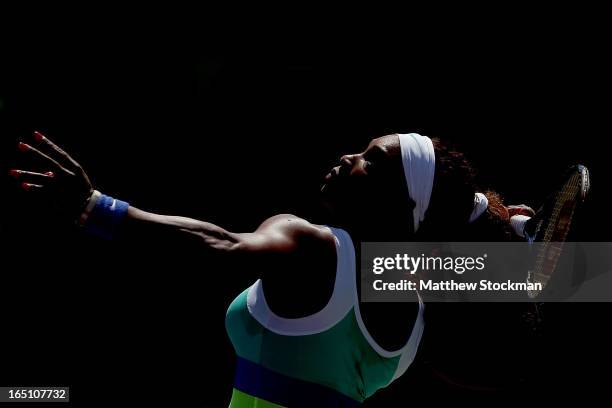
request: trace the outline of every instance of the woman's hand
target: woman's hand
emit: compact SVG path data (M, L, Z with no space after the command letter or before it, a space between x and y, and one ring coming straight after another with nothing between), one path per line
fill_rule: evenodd
M40 163L40 167L24 169L10 169L10 174L21 182L21 187L28 192L35 193L46 199L50 199L60 213L71 217L76 220L84 209L87 201L93 191L92 185L87 175L80 165L64 151L39 132L34 132L34 143L30 144L19 142L18 148L24 158L31 158Z
M519 204L521 205L510 205L505 207L508 211L509 217L511 217L515 215L524 215L529 217L533 217L534 216L536 212L530 207L524 204Z

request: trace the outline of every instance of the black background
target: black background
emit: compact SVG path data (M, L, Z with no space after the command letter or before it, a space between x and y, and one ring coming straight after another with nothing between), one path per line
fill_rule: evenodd
M261 37L246 29L239 40L221 44L220 38L234 32L237 22L210 33L192 20L183 24L136 14L83 15L68 25L31 20L11 31L0 69L0 153L5 174L18 163L15 145L37 128L66 149L85 167L97 188L146 210L190 216L236 231L249 231L268 216L284 211L311 216L321 177L340 155L364 147L370 138L394 132L417 132L457 142L478 166L481 185L497 189L509 203L524 203L537 207L562 171L570 164L583 163L592 170L593 193L574 239L609 240L607 140L610 85L604 26L581 15L579 28L568 11L567 19L551 26L540 24L557 20L546 13L504 24L493 18L480 28L459 24L442 33L440 24L428 27L410 25L379 43L345 33L339 41L305 35L270 48L269 39L282 40L286 28ZM206 263L194 250L171 245L118 247L87 237L48 216L48 209L33 205L6 174L2 186L2 351L0 385L70 385L73 402L182 400L208 406L226 406L231 390L234 355L222 325L227 305L256 277L224 270L223 265ZM374 396L368 406L397 406L398 401L439 401L456 397L500 399L507 394L549 396L553 393L603 392L607 378L597 373L610 364L609 306L604 304L547 305L545 322L536 334L528 334L516 311L499 310L499 318L473 317L480 309L459 309L430 332L444 335L425 334L429 350L444 349L461 354L463 345L489 354L473 359L489 361L486 369L467 358L450 369L470 378L500 375L512 384L506 392L492 392L457 386L435 374L426 352L400 383ZM527 360L517 360L517 353L533 352Z

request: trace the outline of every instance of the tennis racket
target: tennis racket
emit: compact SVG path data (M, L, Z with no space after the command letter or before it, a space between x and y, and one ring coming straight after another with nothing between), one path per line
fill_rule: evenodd
M587 197L590 190L590 178L588 169L582 165L576 165L567 170L560 186L554 193L549 196L542 206L526 224L524 230L525 236L529 242L543 243L534 247L527 276L527 282L541 284L542 290L528 290L528 296L533 299L537 298L544 290L550 281L557 267L557 263L563 252L563 247L575 215Z

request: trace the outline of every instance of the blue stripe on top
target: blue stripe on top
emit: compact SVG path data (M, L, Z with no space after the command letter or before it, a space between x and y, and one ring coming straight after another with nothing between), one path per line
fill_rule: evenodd
M266 400L270 402L288 407L304 408L321 407L319 408L361 407L360 403L339 392L324 386L290 377L275 372L248 360L238 357L236 374L233 387L252 396Z

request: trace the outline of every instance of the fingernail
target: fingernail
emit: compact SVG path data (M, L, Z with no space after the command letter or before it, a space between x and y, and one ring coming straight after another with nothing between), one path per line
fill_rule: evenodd
M18 148L21 152L25 152L29 150L29 146L26 144L22 142L19 142L18 144Z
M53 177L55 176L53 172L52 171L48 171L45 173L44 174L49 177Z
M25 191L29 190L30 186L30 184L23 182L21 185L22 189L27 190Z
M44 135L37 131L34 131L34 139L38 142L42 141L45 138Z
M19 177L20 173L20 171L15 169L11 169L9 173L10 173L10 175L16 178Z

